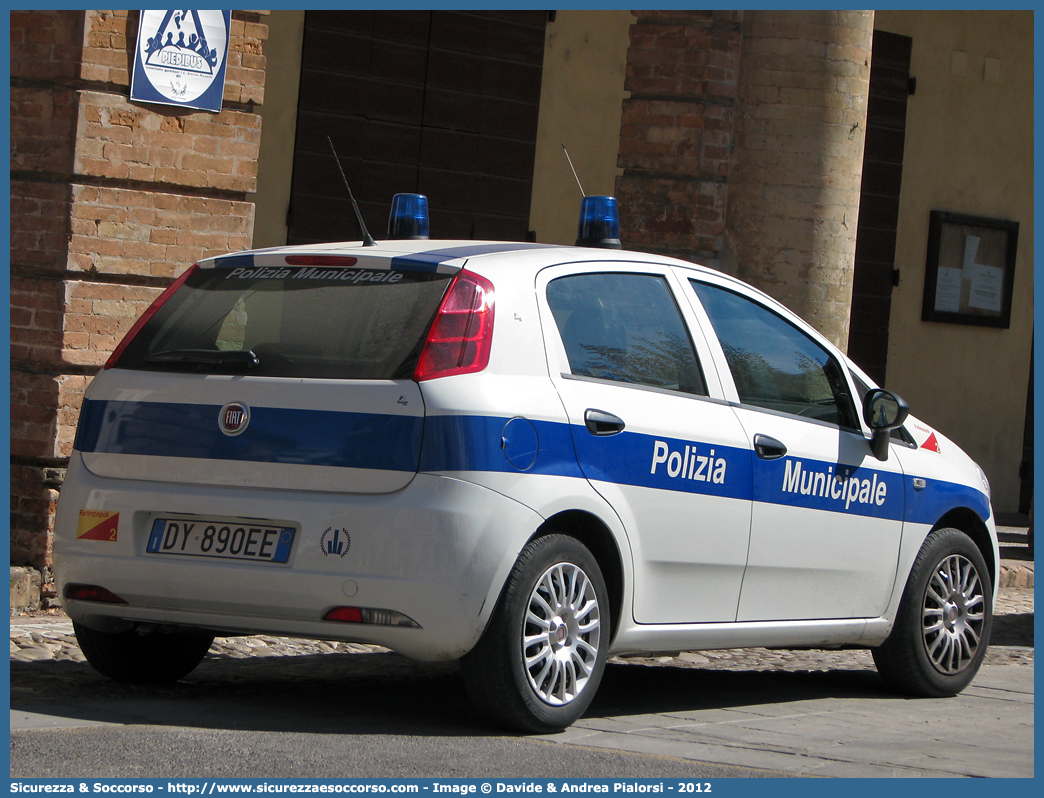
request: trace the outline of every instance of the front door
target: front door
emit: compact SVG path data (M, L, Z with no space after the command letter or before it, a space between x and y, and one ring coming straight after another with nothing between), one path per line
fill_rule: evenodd
M753 450L753 503L750 546L737 621L799 620L878 617L884 612L895 580L904 506L904 476L897 457L881 462L873 456L858 417L850 377L838 354L761 301L708 279L689 281L721 345L720 356L732 378L736 413Z

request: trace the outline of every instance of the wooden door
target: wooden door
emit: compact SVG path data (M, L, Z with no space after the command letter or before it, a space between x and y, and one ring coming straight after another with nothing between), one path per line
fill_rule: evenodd
M288 243L360 239L360 233L327 139L332 139L370 232L379 240L385 236L391 197L400 191L428 195L432 238L519 240L527 239L544 43L546 11L310 11L306 14Z
M891 294L894 283L896 237L904 151L907 98L911 92L910 73L912 38L874 30L866 134L853 284L853 294L848 355L879 384L883 386L886 372Z

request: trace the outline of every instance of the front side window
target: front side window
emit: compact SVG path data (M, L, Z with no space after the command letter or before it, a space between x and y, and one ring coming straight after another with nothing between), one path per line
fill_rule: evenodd
M703 377L688 330L665 279L657 275L613 273L589 273L557 278L547 285L547 299L566 350L572 374L700 395L707 395Z
M842 367L830 353L810 337L780 316L755 301L729 290L691 280L691 284L706 312L722 347L742 403L856 429L859 425Z

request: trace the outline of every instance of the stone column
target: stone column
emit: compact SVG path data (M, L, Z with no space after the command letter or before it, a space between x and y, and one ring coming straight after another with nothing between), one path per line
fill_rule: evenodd
M842 349L847 346L867 104L874 13L859 11L747 11L742 20L741 62L735 113L734 147L729 171L727 210L721 268L761 288L804 318Z

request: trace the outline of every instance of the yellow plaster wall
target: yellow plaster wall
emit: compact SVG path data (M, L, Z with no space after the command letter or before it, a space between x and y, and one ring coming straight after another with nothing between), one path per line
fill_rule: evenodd
M287 240L286 217L290 201L304 22L304 10L272 10L269 19L269 39L263 44L268 66L265 78L265 102L261 108L262 132L258 168L257 192L255 198L255 220L252 246L256 248L285 245Z
M581 194L562 149L564 142L587 195L613 195L616 176L623 171L617 168L622 102L628 95L624 87L629 28L634 18L629 11L557 11L555 22L547 24L530 219L530 228L536 232L536 240L543 243L573 244L576 240Z
M1033 13L1028 11L877 11L874 28L913 38L911 75L916 78L916 93L909 98L896 259L902 278L892 297L886 385L909 401L913 413L951 437L977 461L990 479L996 512L1013 512L1018 509L1019 479L1033 324ZM932 209L1019 221L1020 225L1011 324L1007 330L921 321L929 214ZM987 58L1000 60L999 81L987 77Z

